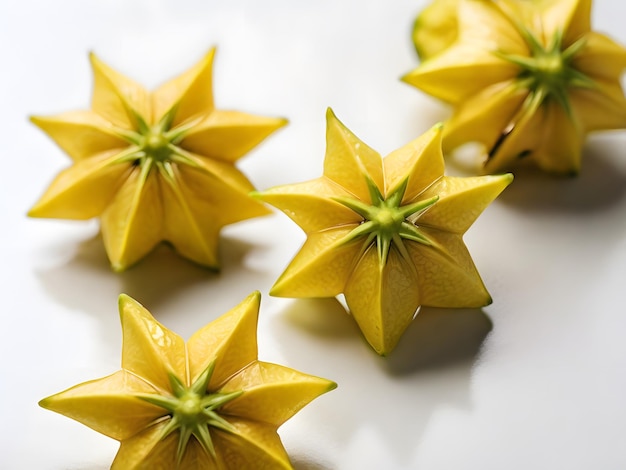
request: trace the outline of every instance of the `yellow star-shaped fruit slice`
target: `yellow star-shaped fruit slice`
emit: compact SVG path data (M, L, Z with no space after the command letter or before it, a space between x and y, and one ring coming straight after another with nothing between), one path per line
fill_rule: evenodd
M404 81L452 105L453 113L444 130L443 151L450 152L466 142L479 142L484 148L484 172L491 173L529 164L554 174L577 174L580 170L582 148L588 133L599 130L626 128L626 100L620 79L626 67L626 49L606 36L590 29L591 0L496 0L459 0L454 17L458 24L457 40L422 62L420 66L403 77ZM436 10L449 17L451 13L441 0L437 0ZM420 45L433 31L425 31Z
M441 151L441 125L436 126L424 135L383 158L352 133L329 110L327 116L327 145L323 176L312 181L273 188L258 194L260 198L280 209L295 221L307 235L307 241L271 289L271 295L290 297L333 297L343 293L349 308L366 339L379 354L385 355L392 351L420 306L449 307L479 307L490 303L491 299L461 237L488 204L512 181L512 174L463 178L444 176L444 163Z
M456 12L459 0L433 0L432 3L425 7L417 16L413 24L412 35L413 45L421 61L426 60L444 50L456 41L458 32L458 22Z
M29 216L68 219L87 219L99 217L104 244L113 269L120 271L140 260L162 241L169 242L180 255L208 268L219 268L218 251L219 232L223 226L249 218L267 214L267 209L248 195L254 187L234 163L277 129L286 124L286 120L216 109L213 102L212 83L213 49L195 66L151 93L135 82L110 68L92 54L91 59L94 76L94 87L91 110L68 112L52 117L33 117L32 121L48 134L72 159L72 165L60 173L30 212Z
M256 292L225 314L196 332L187 342L155 320L145 308L126 295L120 296L120 313L123 333L122 370L106 377L81 384L42 400L40 405L76 420L120 442L121 444L111 469L225 470L256 469L291 469L291 464L277 432L278 427L318 396L335 388L335 383L282 366L257 360L257 329L260 294Z

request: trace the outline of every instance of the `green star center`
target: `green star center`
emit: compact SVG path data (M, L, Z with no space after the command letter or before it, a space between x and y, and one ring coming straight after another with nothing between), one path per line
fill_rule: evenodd
M433 243L421 231L415 222L420 215L438 200L438 196L405 204L401 204L409 181L405 180L385 198L374 182L367 178L371 200L371 204L349 197L338 197L333 199L356 212L363 218L362 222L348 234L343 241L348 242L358 239L365 239L365 248L375 243L378 251L379 258L381 265L385 265L392 245L396 247L404 258L408 255L402 239L409 240L428 245Z
M147 176L152 168L156 167L161 173L174 179L171 163L193 166L197 165L190 156L180 145L185 136L197 122L193 120L177 126L172 126L176 109L175 107L169 110L155 125L150 125L140 114L132 112L136 125L135 130L115 129L116 134L130 144L129 148L118 156L117 163L125 163L130 162L141 167Z
M182 462L189 439L193 436L208 454L215 457L215 451L211 435L211 427L226 432L233 432L235 428L217 412L223 405L240 396L244 392L240 391L225 393L214 393L206 391L214 368L214 362L212 362L191 386L187 387L173 374L169 375L173 396L156 394L138 395L139 398L164 409L167 424L163 428L160 439L164 439L175 431L179 433L177 456L178 464Z
M159 128L149 130L146 134L142 136L140 150L144 152L147 157L160 162L167 161L169 160L173 152L173 145L163 132Z
M399 233L402 224L406 219L399 208L388 207L384 206L380 207L372 206L368 218L378 227L378 231L382 233Z
M557 85L563 81L565 65L560 54L544 54L536 57L535 60L535 74L537 82L543 83L549 86L555 84Z
M517 81L519 86L530 90L529 100L541 103L551 99L557 101L566 111L570 112L569 91L572 87L580 87L589 88L594 86L593 81L573 66L573 60L586 45L586 39L583 37L564 48L562 32L555 33L547 45L543 44L533 33L523 26L518 25L518 30L524 39L530 52L529 57L515 54L495 53L501 58L518 66L520 70Z
M202 398L200 395L193 393L187 393L179 399L178 403L173 411L173 417L183 424L194 425L203 414L203 409Z

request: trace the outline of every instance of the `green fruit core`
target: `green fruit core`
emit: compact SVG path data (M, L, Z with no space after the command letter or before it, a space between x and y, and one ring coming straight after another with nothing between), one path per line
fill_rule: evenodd
M140 148L148 158L151 158L157 161L165 161L169 160L172 153L170 142L161 130L157 128L157 129L149 131L143 138L143 144Z
M172 127L176 108L169 110L155 125L149 125L147 121L137 113L133 112L136 124L135 130L115 129L115 133L130 144L130 147L119 155L116 163L125 163L130 162L141 167L146 175L154 168L171 177L173 175L171 165L173 163L193 166L197 165L189 155L180 145L188 131L195 125L197 121L191 121L179 126Z
M381 207L372 206L369 219L377 225L380 232L385 233L399 233L401 225L406 220L399 208Z
M588 77L574 67L573 60L587 44L584 36L566 47L563 43L563 37L561 32L555 33L547 44L543 44L532 32L518 24L518 30L525 41L530 52L529 56L496 52L497 56L518 66L520 70L517 81L520 87L530 90L529 103L534 100L542 103L553 100L559 103L570 114L569 90L573 87L589 88L594 86L594 82Z
M438 200L438 196L427 199L419 200L403 204L403 198L409 180L405 180L385 198L376 184L372 180L367 179L371 202L369 204L363 201L349 197L336 197L335 200L360 215L363 219L361 223L351 231L343 241L348 242L358 239L365 240L365 250L371 245L376 245L378 252L380 263L385 265L390 248L394 245L403 256L408 256L403 240L410 240L427 245L433 244L422 232L416 223L418 217Z
M207 388L214 368L214 360L197 379L189 386L185 386L182 381L173 374L169 374L172 395L149 394L137 396L141 399L164 409L164 417L169 418L161 433L162 440L174 432L179 432L179 438L177 454L178 464L182 461L189 440L193 436L208 454L215 457L215 451L211 435L211 427L226 432L234 432L235 428L218 413L222 406L240 396L244 392L238 391L225 393L209 392Z
M203 411L202 398L200 395L193 393L189 393L180 398L179 402L173 411L173 416L177 418L182 423L194 424L202 415Z

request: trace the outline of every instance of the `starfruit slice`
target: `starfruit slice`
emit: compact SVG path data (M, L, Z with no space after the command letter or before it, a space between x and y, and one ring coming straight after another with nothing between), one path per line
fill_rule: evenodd
M435 0L422 10L416 18L413 25L412 36L413 43L420 60L424 61L436 55L446 49L456 41L458 34L458 29L456 9L457 9L459 0Z
M215 49L212 49L198 64L151 93L135 82L112 69L92 54L90 58L94 75L94 87L91 110L70 112L51 117L33 117L32 121L48 134L73 160L73 164L59 174L28 214L33 217L80 219L100 218L104 244L113 269L120 272L140 260L162 241L169 242L180 255L206 267L217 269L219 232L223 226L268 213L267 208L247 195L254 186L236 166L237 160L287 122L283 119L258 116L241 112L215 109L212 88L212 66Z
M76 420L120 442L121 444L111 469L236 470L247 468L288 469L292 468L277 431L278 427L318 396L335 388L336 383L282 366L258 360L256 331L260 299L260 294L256 291L227 313L197 331L187 342L155 320L145 308L125 294L119 299L123 336L122 369L114 374L78 385L42 400L40 405Z
M490 303L491 299L461 237L488 204L512 181L512 174L466 178L444 176L444 163L441 151L441 125L436 126L422 136L393 152L384 159L350 131L328 109L327 118L327 144L323 176L311 181L272 188L258 194L260 198L283 211L303 229L307 236L307 241L271 289L270 295L289 297L334 297L343 293L348 306L365 338L377 353L385 355L392 351L420 306L447 307L479 307Z
M582 147L589 133L598 130L626 128L626 99L620 80L626 66L626 49L606 36L590 29L591 0L458 0L456 19L458 26L457 41L427 60L402 79L408 83L452 105L453 113L444 130L443 147L447 153L468 142L479 142L483 148L483 172L490 173L531 165L554 174L575 175L580 171Z

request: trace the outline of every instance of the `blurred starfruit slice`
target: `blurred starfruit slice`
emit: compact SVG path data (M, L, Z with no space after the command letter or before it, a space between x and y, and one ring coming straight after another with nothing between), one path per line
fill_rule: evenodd
M260 296L257 291L225 314L199 330L185 343L182 338L155 320L145 308L126 295L120 296L120 313L123 333L122 370L106 377L81 384L42 400L41 406L74 419L120 442L120 447L112 466L113 470L157 469L188 470L206 469L237 470L248 468L287 469L292 468L287 454L277 433L279 427L312 400L336 387L335 383L282 366L257 360L257 334L256 333Z
M213 102L212 67L214 52L213 48L198 64L151 93L135 82L112 69L92 54L90 58L94 75L94 87L91 110L68 112L52 117L33 117L32 121L48 134L73 159L73 164L59 174L28 214L33 217L80 219L100 218L102 235L107 254L114 270L121 271L144 257L160 242L167 241L184 257L209 268L219 268L217 252L220 228L229 224L268 213L267 208L247 195L254 187L235 165L236 161L276 130L286 124L286 120L216 109Z
M457 9L459 0L435 0L422 10L416 18L413 25L412 35L413 43L420 60L424 61L431 57L436 55L446 49L456 41L458 33L457 14Z
M626 128L626 99L620 80L626 65L626 49L606 36L591 30L590 20L591 0L458 0L456 19L458 26L457 40L453 44L431 57L402 79L408 83L452 105L454 112L444 128L443 144L444 152L450 152L467 142L479 142L483 147L483 172L490 173L512 169L520 165L533 166L554 174L576 174L580 171L582 147L589 132L606 129Z
M383 158L352 133L329 110L327 114L327 144L323 176L311 181L272 188L258 194L260 198L282 210L304 230L308 239L270 291L271 295L296 298L334 297L343 293L349 309L366 339L377 353L385 355L392 351L420 306L447 307L480 307L492 302L461 237L488 204L512 181L512 174L463 178L444 176L444 163L441 151L441 125L436 126L422 136Z

